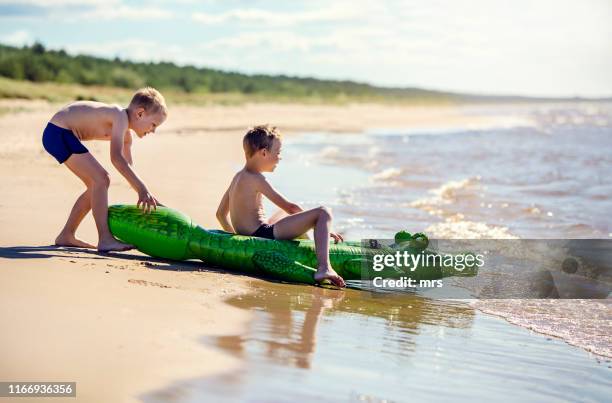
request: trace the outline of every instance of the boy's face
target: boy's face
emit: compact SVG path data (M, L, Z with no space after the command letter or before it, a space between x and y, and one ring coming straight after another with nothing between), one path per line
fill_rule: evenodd
M139 138L143 138L145 136L149 133L154 133L157 127L161 125L166 119L166 115L161 110L155 113L148 113L142 108L137 108L135 115L134 120L131 125L132 130L136 133Z
M260 151L262 154L262 171L267 172L273 172L281 159L282 159L280 155L282 146L282 142L278 139L274 139L270 150L264 149Z

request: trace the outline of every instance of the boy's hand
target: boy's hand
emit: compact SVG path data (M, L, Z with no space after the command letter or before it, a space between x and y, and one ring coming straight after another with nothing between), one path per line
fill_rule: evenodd
M334 240L334 242L336 245L339 241L340 242L344 241L343 237L339 234L338 233L330 232L330 238L331 236Z
M153 210L156 210L157 205L161 205L147 190L143 190L145 191L139 192L139 198L137 203L137 207L140 208L142 203L143 213L149 213Z

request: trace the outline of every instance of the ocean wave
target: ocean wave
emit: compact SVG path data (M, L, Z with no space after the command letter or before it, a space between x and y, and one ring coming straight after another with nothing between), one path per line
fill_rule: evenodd
M334 158L338 156L340 152L340 148L336 146L328 146L323 148L320 155L321 158Z
M433 224L426 228L426 232L433 238L446 239L518 239L518 237L510 232L509 228L502 226L496 226L484 223L450 218L443 222Z
M612 357L612 322L610 314L612 310L612 302L608 300L597 301L576 299L568 300L479 300L473 302L474 307L485 313L501 317L513 324L524 327L533 331L559 338L570 344L584 349L595 354L607 357Z
M477 189L477 185L481 179L480 175L473 177L460 180L451 180L434 189L428 191L432 196L418 199L410 203L408 206L419 209L440 217L447 217L456 213L444 209L440 206L450 205L456 201L459 197L470 197L474 196L473 191Z
M386 169L371 176L372 181L384 181L393 179L398 177L402 174L402 170L398 168L391 167Z

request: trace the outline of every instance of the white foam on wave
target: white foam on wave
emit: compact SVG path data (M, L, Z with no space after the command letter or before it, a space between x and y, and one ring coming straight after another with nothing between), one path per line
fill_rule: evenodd
M328 147L324 147L321 151L320 157L323 158L333 158L338 156L340 152L340 151L339 147L335 146L326 146Z
M512 234L508 228L503 226L495 226L484 223L464 220L457 220L453 218L449 218L443 222L433 224L426 228L426 232L432 237L440 239L519 239L516 235Z
M402 170L398 168L391 167L386 169L371 176L372 181L385 181L390 180L396 178L402 174Z
M477 176L475 177L468 178L461 180L452 180L445 183L438 188L431 190L431 194L432 193L442 200L448 201L454 199L459 191L467 188L475 184L480 181L481 177Z
M446 210L441 206L449 205L456 201L459 196L472 188L476 189L481 177L479 176L458 180L453 180L446 182L437 188L429 190L429 192L432 196L418 199L410 203L409 206L415 208L428 212L433 215L444 217L454 214L451 212Z

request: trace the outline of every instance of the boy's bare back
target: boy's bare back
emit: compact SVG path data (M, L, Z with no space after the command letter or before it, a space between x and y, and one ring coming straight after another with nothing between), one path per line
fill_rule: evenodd
M233 226L236 232L242 234L252 234L266 221L265 214L262 202L262 184L266 184L266 179L261 173L251 172L245 168L238 172L234 177L228 189L230 218Z
M128 117L125 109L112 105L91 101L77 101L66 106L56 113L52 118L50 122L60 127L71 130L81 141L94 140L110 140L113 126L118 123L127 127Z

